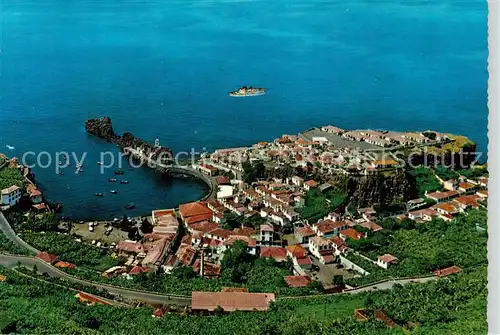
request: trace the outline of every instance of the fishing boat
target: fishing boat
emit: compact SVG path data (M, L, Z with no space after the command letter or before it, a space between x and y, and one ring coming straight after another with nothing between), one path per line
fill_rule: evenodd
M103 165L103 162L99 161L98 163L97 161L97 165Z
M99 197L103 197L104 194L102 193L95 193L95 196Z
M120 184L127 184L130 183L126 180L120 180Z
M243 86L236 91L229 92L229 96L234 97L241 97L256 96L265 95L268 89L264 88L254 88L251 86L247 88L246 86Z
M115 175L123 175L124 173L124 171L122 170L117 170L113 173L115 173Z
M115 194L119 193L115 190L110 190L110 193Z
M135 208L135 204L132 202L129 203L125 205L124 206L125 209L131 209Z
M115 178L109 178L108 181L111 182L117 182L117 179Z

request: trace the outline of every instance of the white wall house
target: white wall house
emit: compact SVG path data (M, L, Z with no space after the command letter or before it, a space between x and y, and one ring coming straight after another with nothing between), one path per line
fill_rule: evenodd
M21 190L18 186L14 185L10 187L2 190L1 193L1 204L6 205L12 206L16 204L20 201L22 194Z

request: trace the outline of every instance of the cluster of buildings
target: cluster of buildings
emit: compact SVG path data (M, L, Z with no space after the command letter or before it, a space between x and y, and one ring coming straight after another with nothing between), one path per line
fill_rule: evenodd
M242 165L244 161L259 160L271 162L278 165L285 164L306 168L311 166L321 168L324 172L337 173L362 173L367 174L374 173L380 170L392 169L400 167L399 161L380 152L386 148L395 148L399 146L409 147L423 145L446 143L451 140L447 135L432 131L422 132L402 132L367 130L358 130L346 131L334 126L325 126L314 130L313 135L292 135L286 134L269 142L260 142L250 147L225 149L217 150L205 158L200 170L208 174L214 173L217 166L239 172L243 171Z
M1 197L0 198L0 208L7 209L14 206L20 202L25 195L30 199L33 209L37 211L43 211L47 209L47 205L43 201L43 195L33 182L28 179L29 169L20 164L16 158L9 159L4 155L0 153L0 169L13 169L18 170L20 174L24 177L24 181L23 185L14 184L0 190ZM23 191L26 185L26 193Z
M429 207L413 210L398 217L400 220L407 218L420 222L430 221L434 218L440 218L446 221L451 221L457 214L461 213L470 208L479 208L484 206L481 202L486 201L488 197L488 178L484 177L470 179L462 176L455 180L442 181L443 189L444 190L425 194L425 198L435 203L435 204ZM410 201L414 207L418 208L419 204L423 205L427 204L424 199L416 199Z

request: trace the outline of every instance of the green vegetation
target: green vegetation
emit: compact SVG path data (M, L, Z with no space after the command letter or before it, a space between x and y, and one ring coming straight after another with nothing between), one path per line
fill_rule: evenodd
M289 288L284 280L284 276L293 275L291 262L276 263L273 259L261 259L247 253L244 242L236 242L232 248L228 250L223 258L221 276L217 278L202 278L195 273L191 267L182 266L175 268L168 274L151 272L133 276L131 280L120 276L113 278L104 278L98 271L83 268L71 269L64 269L67 273L89 280L128 288L132 288L163 293L190 295L192 291L220 291L222 287L246 287L252 292L273 292L280 296L293 296L317 294L321 293L322 286L313 281L309 287L303 288Z
M48 213L33 215L35 214L27 214L20 212L10 212L6 217L13 229L17 232L22 232L27 231L31 232L48 231L57 231L60 222L55 213Z
M453 170L443 167L436 167L435 170L436 175L438 175L441 179L445 180L456 179L460 176L463 176L467 178L475 178L487 175L487 171L485 168L467 169L457 170Z
M349 285L357 286L392 277L394 278L401 277L425 275L431 274L432 271L452 265L457 265L464 269L487 261L487 232L478 230L476 224L485 227L488 213L484 210L472 210L461 215L450 223L437 219L425 224L411 224L408 219L404 229L402 225L394 225L392 230L386 229L371 236L364 240L348 242L350 246L360 251L370 259L377 260L378 256L388 253L398 258L400 263L385 270L362 259L351 259L367 271L371 274L360 278L354 278L347 281ZM349 259L356 257L350 253Z
M383 323L372 318L366 322L359 322L352 316L355 308L365 308L373 316L373 310L381 309L400 326L405 326L414 334L467 334L487 332L486 314L487 280L486 265L450 277L425 284L412 284L396 287L392 290L350 295L323 296L312 299L299 299L279 300L266 312L237 312L211 317L191 315L168 314L159 319L151 318L152 308L121 308L97 305L93 307L86 306L74 298L74 292L20 276L13 271L0 268L0 273L8 278L0 285L0 333L24 333L35 334L44 333L93 334L240 334L274 334L278 335L315 334L403 334L402 329L390 329Z
M475 145L475 143L466 137L458 135L447 134L448 137L454 141L445 144L441 147L435 146L426 147L427 151L432 154L455 153L462 151L466 151L472 149Z
M417 188L420 196L423 197L426 191L429 192L434 192L442 189L442 187L438 180L435 176L431 169L421 166L410 172L410 176L411 175L416 178Z
M21 255L30 255L30 252L25 249L21 247L20 247L7 238L1 231L0 233L0 251L1 251L12 254Z
M7 188L11 186L16 185L22 188L26 187L25 186L25 179L21 172L17 169L5 167L4 168L0 168L0 190L3 189Z
M336 190L329 190L322 193L319 189L312 189L306 193L305 205L297 209L299 213L304 219L314 222L324 217L339 207L345 201L346 197L345 195Z
M22 234L22 238L36 249L57 255L59 259L73 263L78 266L83 266L93 268L100 271L107 269L118 264L117 260L111 258L104 249L99 248L75 241L73 237L64 234L53 232L39 233L27 232Z

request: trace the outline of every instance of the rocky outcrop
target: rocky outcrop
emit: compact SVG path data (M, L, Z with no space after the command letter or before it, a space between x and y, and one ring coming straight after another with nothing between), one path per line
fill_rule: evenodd
M116 144L122 151L127 152L126 148L130 148L141 151L146 156L155 159L162 157L162 162L164 163L168 161L172 158L173 153L170 148L161 146L156 146L136 137L132 133L126 132L120 136L114 133L111 119L108 117L99 117L101 118L90 119L86 121L85 128L87 132L105 140Z
M108 117L102 117L98 118L92 119L87 120L85 124L85 128L87 132L101 138L111 142L116 139L117 136L115 134L112 125L112 120Z
M347 185L347 191L350 199L355 199L359 207L367 207L376 204L383 204L388 205L399 200L408 200L418 197L418 192L414 177L404 171L396 171L387 175L381 174L356 177L349 177Z

